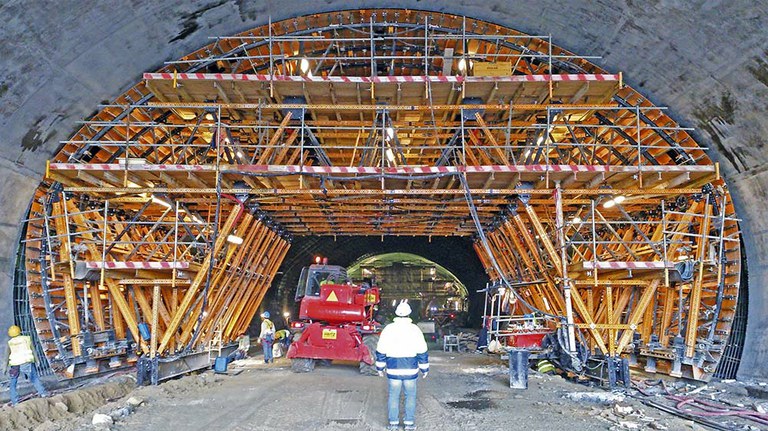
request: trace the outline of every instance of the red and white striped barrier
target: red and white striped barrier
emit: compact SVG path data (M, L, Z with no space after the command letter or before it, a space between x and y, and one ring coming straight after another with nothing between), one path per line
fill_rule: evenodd
M262 81L293 82L340 83L412 83L439 82L452 83L495 82L532 82L603 81L620 81L620 74L556 74L518 75L485 77L463 76L396 76L374 77L336 76L323 77L319 76L308 77L304 76L294 76L255 74L190 73L145 73L142 79L155 81L180 80L245 81L264 82Z
M137 261L117 262L90 261L85 263L87 269L113 269L189 269L189 262L141 262Z
M661 261L645 262L623 262L601 261L596 262L590 261L583 261L583 268L586 270L600 269L619 270L631 269L646 270L656 270L668 268L674 268L672 262L665 266L665 263Z
M425 174L458 172L475 173L488 173L492 172L501 173L536 173L551 172L584 173L592 172L599 173L632 173L641 172L645 173L670 172L715 172L715 165L680 165L658 166L651 165L638 167L634 166L594 165L489 165L467 166L430 166L370 167L317 166L285 165L221 164L219 169L226 171L285 173L376 174L384 173L401 174ZM214 172L216 169L215 165L152 164L131 164L127 166L127 171L153 171ZM122 164L94 164L50 163L50 171L119 171L126 170L126 166Z
M88 171L122 171L126 170L135 171L190 171L194 172L205 171L215 171L215 165L196 165L172 164L129 163L127 166L121 163L109 164L93 164L87 163L83 164L71 163L51 163L49 168L52 170L67 171L65 170Z

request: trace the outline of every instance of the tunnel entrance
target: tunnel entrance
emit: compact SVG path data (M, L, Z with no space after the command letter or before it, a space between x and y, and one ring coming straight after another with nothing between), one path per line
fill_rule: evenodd
M348 276L354 280L372 280L381 290L381 303L379 307L379 313L392 317L399 300L407 300L414 311L412 317L416 320L433 320L444 326L454 321L461 325L466 323L466 314L469 309L467 288L458 277L440 265L419 256L407 253L389 253L360 258L348 268Z
M614 361L630 357L649 371L706 380L713 374L725 347L739 297L741 255L737 220L728 189L716 166L682 127L616 75L552 44L551 38L530 36L495 24L449 14L404 10L360 10L299 17L225 37L144 77L142 81L91 117L50 162L32 202L23 244L29 301L40 342L51 367L66 376L81 376L123 366L139 357L169 359L203 352L214 344L231 341L249 325L270 287L290 284L290 251L321 238L327 243L367 243L370 247L339 260L344 266L363 255L383 254L386 241L403 244L440 242L472 251L485 282L510 295L546 322L547 329L566 331L565 355L573 365L592 359ZM465 274L423 253L416 253L444 266L463 280Z

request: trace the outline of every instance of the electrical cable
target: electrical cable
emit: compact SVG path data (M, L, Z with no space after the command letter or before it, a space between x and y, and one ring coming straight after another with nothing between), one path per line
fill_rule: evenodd
M455 173L458 175L465 192L465 197L480 240L487 254L494 269L497 273L502 281L516 297L520 302L531 310L542 314L556 320L565 320L565 318L539 309L528 302L514 289L504 274L494 256L490 248L489 244L478 215L476 207L473 201L468 183L464 174L460 173Z

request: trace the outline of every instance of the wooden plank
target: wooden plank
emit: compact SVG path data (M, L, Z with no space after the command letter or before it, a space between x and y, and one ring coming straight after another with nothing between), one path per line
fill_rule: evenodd
M72 255L70 241L69 228L68 226L69 222L64 206L66 201L62 197L59 201L53 203L52 214L57 234L66 236L60 243L59 255L62 263L69 265L69 271L64 271L59 275L62 277L67 311L67 316L73 356L78 357L82 355L81 345L78 336L80 333L80 319L78 310L77 299L73 277L73 268L74 264L71 260Z
M651 300L655 295L657 289L661 281L657 279L652 282L648 287L646 287L632 312L628 321L629 329L624 331L620 339L616 350L618 353L622 353L627 344L632 340L632 336L635 330L632 328L637 326L641 319L645 314L647 307L651 304Z
M161 354L165 351L175 331L179 328L186 313L194 300L199 289L206 278L212 255L217 255L224 243L226 243L226 237L230 234L239 215L239 210L232 210L224 225L220 231L212 252L207 255L202 264L203 269L196 274L195 278L183 298L170 324L166 330L158 349Z
M693 283L688 306L689 311L686 330L685 345L686 345L685 356L689 358L693 357L695 349L699 319L699 315L701 307L702 285L704 270L704 262L707 250L710 222L710 212L711 206L707 195L705 195L704 215L703 219L700 223L699 235L696 246L697 253L696 260L698 263L698 269L696 278Z

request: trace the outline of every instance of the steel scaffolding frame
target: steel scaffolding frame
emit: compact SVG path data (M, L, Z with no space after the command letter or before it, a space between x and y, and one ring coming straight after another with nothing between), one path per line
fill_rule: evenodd
M739 230L726 184L704 150L666 112L623 83L621 74L610 74L551 43L551 36L531 36L477 20L431 12L363 10L314 15L267 25L238 35L215 38L212 44L155 72L90 118L50 162L32 205L25 241L30 294L44 299L31 304L49 361L58 370L74 365L72 375L104 369L106 361L123 364L135 352L152 359L206 348L219 328L226 343L247 327L295 235L351 235L476 236L475 250L495 283L543 280L541 284L522 285L513 291L534 308L560 317L552 322L568 330L568 349L573 353L582 343L610 359L629 354L650 369L706 380L713 371L730 329L740 278ZM696 252L694 281L669 281L682 246ZM75 270L98 275L98 281L76 277ZM89 338L97 329L108 334L97 342ZM244 241L238 246L226 242L231 234ZM706 259L712 246L718 259Z

